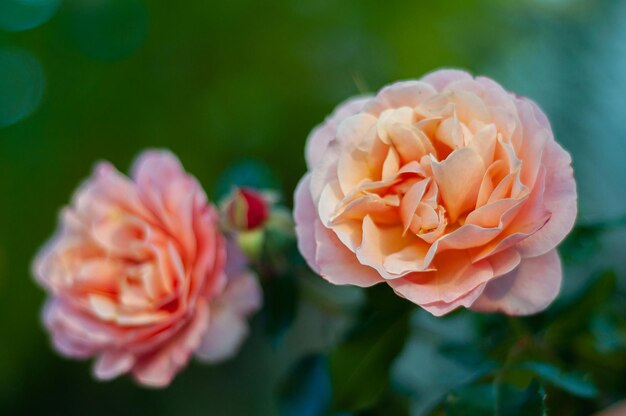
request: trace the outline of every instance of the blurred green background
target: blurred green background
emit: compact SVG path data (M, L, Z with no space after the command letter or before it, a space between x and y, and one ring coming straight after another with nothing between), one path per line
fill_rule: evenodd
M214 197L219 175L235 162L252 159L267 164L284 190L286 204L304 168L303 147L308 132L344 98L402 79L415 78L439 67L460 67L491 76L510 89L534 99L548 112L558 140L572 153L579 190L580 224L602 223L626 215L626 128L626 2L615 0L448 0L414 1L249 0L174 2L139 0L0 0L0 235L0 411L4 414L120 415L124 414L229 415L276 415L276 385L291 362L304 352L319 350L330 341L335 320L303 302L283 344L276 346L262 334L258 322L239 358L213 368L193 363L164 391L141 390L126 378L103 384L92 380L88 363L62 359L53 352L39 321L44 294L33 282L29 268L34 253L54 229L58 211L98 159L108 159L125 172L136 154L145 147L170 147ZM626 236L622 227L608 227L600 237L584 240L567 260L564 294L577 290L596 268L612 266L624 277ZM415 415L457 374L451 363L436 363L430 341L419 337L407 347L397 379L418 392L413 401ZM448 330L462 337L463 323L447 321Z

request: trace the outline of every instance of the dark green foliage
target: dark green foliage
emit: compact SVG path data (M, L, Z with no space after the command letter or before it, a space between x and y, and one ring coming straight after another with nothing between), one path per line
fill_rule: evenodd
M446 399L445 406L446 416L542 416L546 414L545 403L545 393L543 387L534 379L525 389L519 389L512 385L496 383L490 384L471 385L451 392Z
M413 308L409 302L396 298L388 287L374 287L368 293L368 302L359 323L350 333L345 340L330 353L330 365L333 390L333 409L354 411L366 409L374 405L385 393L389 386L389 370L393 361L402 349L409 331L409 323L410 313Z
M327 358L322 355L316 354L303 357L290 371L287 377L282 383L280 390L279 400L280 416L320 416L325 414L330 404L332 394L328 366Z

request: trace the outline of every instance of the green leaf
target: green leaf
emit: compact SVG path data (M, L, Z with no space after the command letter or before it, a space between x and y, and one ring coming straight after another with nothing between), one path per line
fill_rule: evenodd
M392 362L401 351L409 332L410 303L403 300L400 304L396 303L392 306L379 304L379 309L371 314L351 333L347 339L330 354L331 379L333 388L333 406L335 410L354 411L362 410L373 406L387 391L389 383L389 372ZM380 310L384 306L386 310Z
M327 358L319 354L314 354L303 357L293 368L286 379L282 383L279 396L280 400L280 416L319 416L325 414L330 404L331 398L331 389Z
M537 381L533 380L526 389L521 390L509 384L501 384L497 383L465 386L450 393L445 401L445 411L447 416L485 416L489 415L500 416L540 416L545 415L545 391Z
M532 361L523 363L521 367L530 371L543 380L548 383L575 396L586 398L594 398L597 394L597 390L593 383L582 375L571 372L567 373L551 364L543 362Z

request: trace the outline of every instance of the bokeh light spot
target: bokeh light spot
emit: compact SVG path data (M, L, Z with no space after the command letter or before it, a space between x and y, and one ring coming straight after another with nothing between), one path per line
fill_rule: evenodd
M144 3L140 0L92 0L90 1L75 1L72 10L71 21L72 35L80 49L85 53L95 58L105 60L118 60L127 57L139 48L142 44L147 32L147 12Z
M24 50L15 48L2 48L0 52L0 127L5 127L23 119L32 113L38 106L41 101L45 85L44 73L40 64L36 57Z
M60 4L60 0L0 0L0 28L9 31L22 31L34 28L44 23L50 19L58 9Z

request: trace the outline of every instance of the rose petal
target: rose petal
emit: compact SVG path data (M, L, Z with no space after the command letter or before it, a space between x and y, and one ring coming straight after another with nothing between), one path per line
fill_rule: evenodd
M335 139L337 127L344 119L358 113L362 108L371 98L369 97L358 97L347 100L339 105L338 105L331 115L321 124L313 130L307 139L305 147L305 152L307 165L310 169L317 165L323 158L329 143Z
M317 248L315 260L318 266L320 275L332 283L340 285L345 284L352 284L357 286L366 287L379 283L383 280L378 273L372 268L359 263L352 252L339 240L333 231L325 228L319 220L314 222L315 228L315 236L317 243Z
M488 261L481 261L473 264L468 254L462 251L444 252L437 262L437 271L413 273L399 279L387 280L388 284L398 293L409 300L419 305L432 304L438 302L450 303L466 295L473 290L493 278L493 270Z
M447 85L453 82L463 80L472 80L472 76L468 73L464 71L455 69L441 69L428 74L423 77L422 81L430 84L435 87L438 91L442 91Z
M129 371L134 364L135 360L133 356L127 352L121 351L115 351L114 350L105 352L97 359L93 369L95 377L102 380L109 380L114 378Z
M556 297L560 290L562 275L560 260L555 249L541 256L523 259L518 267L512 271L490 282L481 295L471 307L475 310L485 312L501 312L511 315L527 315L543 311Z
M248 334L249 330L245 318L226 308L217 307L211 309L211 317L208 330L204 335L201 344L195 353L196 357L202 361L213 363L223 361L229 359L237 353L241 344Z
M315 237L315 229L314 225L317 220L317 213L311 195L309 187L310 181L310 174L306 174L300 181L296 189L294 197L294 214L295 230L297 237L297 242L299 250L302 255L311 269L319 273L319 268L315 259L315 255L317 243Z
M546 166L545 191L543 197L544 206L550 213L550 219L541 229L527 238L519 244L520 249L525 257L539 256L546 253L560 243L571 230L575 222L577 213L577 193L569 154L556 142L550 142L547 146L544 154Z
M480 185L485 172L485 167L479 154L475 150L465 147L452 152L443 162L438 162L431 157L431 161L433 173L450 219L450 222L455 222L459 215L475 206Z
M202 303L197 306L193 319L182 330L177 333L175 337L168 339L164 345L159 346L157 350L151 353L138 358L136 365L132 368L132 373L136 380L145 385L155 387L166 387L172 380L176 374L188 361L192 353L197 350L208 327L209 323L209 309L206 304Z

